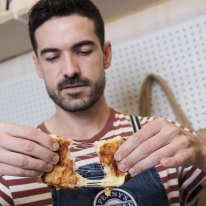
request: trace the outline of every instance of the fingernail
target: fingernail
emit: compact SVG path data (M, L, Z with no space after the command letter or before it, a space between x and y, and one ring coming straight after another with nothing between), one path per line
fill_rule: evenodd
M119 155L115 155L114 157L116 161L121 161L122 158L121 155L117 154Z
M53 151L57 151L59 148L59 144L58 143L54 143L53 146Z
M127 171L127 168L125 164L120 164L118 167L120 171L125 172Z
M50 172L52 170L53 166L51 164L47 164L46 171L46 172Z
M129 172L132 177L135 173L137 171L133 168L132 168L127 172Z
M59 156L57 155L55 155L52 162L55 164L58 163L59 159Z

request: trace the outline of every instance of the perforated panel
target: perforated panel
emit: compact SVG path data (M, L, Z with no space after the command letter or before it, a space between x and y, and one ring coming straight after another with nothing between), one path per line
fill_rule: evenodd
M161 75L168 83L172 88L177 98L178 102L189 118L192 122L195 129L206 127L206 53L206 16L205 16L198 19L155 33L118 45L113 48L113 61L112 66L108 72L108 83L107 94L109 103L116 106L120 110L130 113L136 113L137 111L139 89L146 74L153 73ZM167 117L176 121L176 119L164 94L158 85L155 85L153 93L153 105L152 110L154 115Z
M0 112L0 122L14 122L22 124L31 125L35 126L40 123L45 119L49 117L54 111L54 107L52 101L49 99L42 80L39 79L35 73L31 73L33 74L23 76L25 77L18 78L14 81L2 84L0 88L0 105L1 103Z
M124 112L131 113L138 113L137 109L139 89L146 74L151 73L155 73L164 77L172 88L176 96L179 103L192 122L195 129L206 127L206 63L206 15L201 18L161 31L114 46L113 51L113 59L111 68L106 72L107 80L106 97L109 104L113 107ZM9 121L27 124L36 125L44 119L51 115L54 110L51 102L48 98L41 81L33 74L22 78L18 79L11 83L3 84L0 88L0 121ZM153 114L158 116L160 115L175 120L174 115L161 89L156 84L153 94Z

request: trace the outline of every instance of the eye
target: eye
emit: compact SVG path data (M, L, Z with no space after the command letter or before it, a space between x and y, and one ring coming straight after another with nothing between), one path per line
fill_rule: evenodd
M91 54L92 52L91 48L90 50L81 50L77 52L79 54L83 56L87 56Z
M53 56L49 57L45 57L45 59L46 61L51 62L55 61L58 57L59 56Z
M93 51L91 50L82 50L78 52L80 53L79 54L83 55L84 56L90 55L89 54Z

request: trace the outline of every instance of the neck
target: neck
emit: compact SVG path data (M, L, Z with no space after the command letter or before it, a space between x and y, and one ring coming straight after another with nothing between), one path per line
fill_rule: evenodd
M110 110L106 103L105 98L102 96L98 102L86 111L74 112L67 112L60 108L61 107L56 106L56 113L49 119L45 122L45 125L50 132L59 136L66 137L74 139L79 140L89 139L99 132L101 131L101 130L105 125L108 119L110 114Z

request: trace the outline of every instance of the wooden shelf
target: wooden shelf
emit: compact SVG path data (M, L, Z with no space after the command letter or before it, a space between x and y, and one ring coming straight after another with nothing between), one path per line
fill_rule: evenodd
M31 7L37 0L30 0L28 4L14 12L10 11L0 13L0 44L1 48L0 53L0 62L19 55L29 51L31 51L31 47L28 32L27 26L28 16L28 12ZM116 16L121 15L137 8L144 7L145 5L157 3L162 0L126 0L128 1L122 0L91 0L95 3L102 13L105 20L111 19Z

